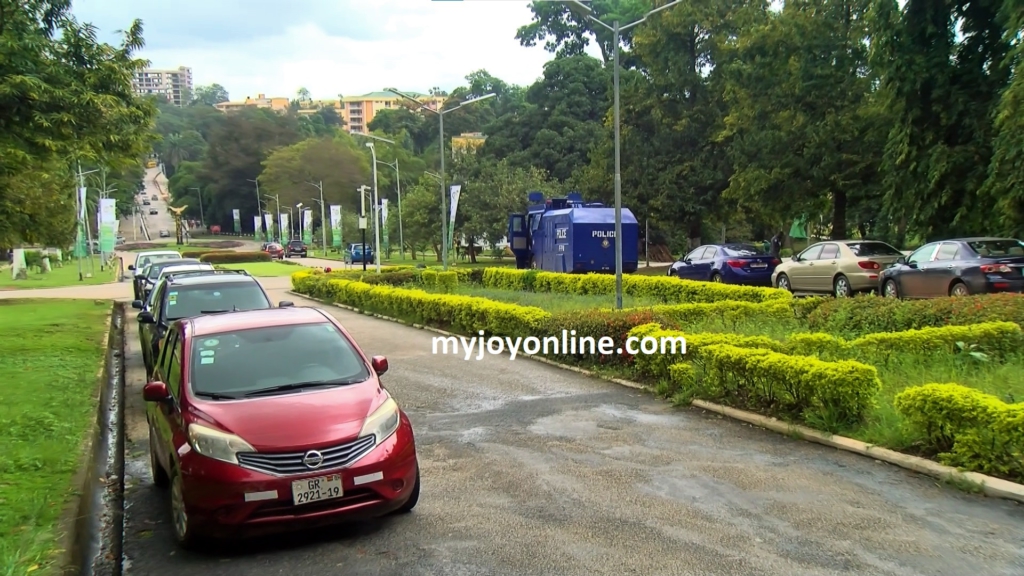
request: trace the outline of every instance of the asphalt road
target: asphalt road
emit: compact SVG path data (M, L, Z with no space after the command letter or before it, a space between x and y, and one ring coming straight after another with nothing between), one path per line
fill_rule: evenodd
M553 575L694 575L1019 576L1024 573L1024 506L962 493L926 478L871 460L792 439L693 410L677 410L645 394L530 361L491 357L478 362L430 355L433 334L332 308L370 355L388 355L392 370L382 379L413 419L424 478L421 501L413 514L349 527L220 545L215 554L178 551L170 531L167 495L151 484L141 389L143 378L135 328L129 324L127 415L126 575L262 576L267 575ZM314 304L286 294L283 283L267 284L274 299Z

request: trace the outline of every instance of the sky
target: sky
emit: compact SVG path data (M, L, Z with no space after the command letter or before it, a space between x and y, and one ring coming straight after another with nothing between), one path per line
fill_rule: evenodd
M358 95L388 87L424 93L436 86L448 91L464 83L464 76L481 68L511 84L529 85L542 75L544 63L554 57L541 46L523 48L515 38L516 29L532 20L528 0L302 0L298 2L251 0L74 0L73 11L79 20L97 26L101 41L117 42L117 31L128 27L134 18L142 19L146 46L139 56L149 60L154 68L192 67L194 85L223 84L233 101L261 94L293 98L300 87L308 88L313 98ZM599 56L596 46L591 46L591 54Z

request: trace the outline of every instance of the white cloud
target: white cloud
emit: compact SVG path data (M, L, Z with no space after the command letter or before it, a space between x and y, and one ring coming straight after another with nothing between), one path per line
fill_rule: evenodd
M141 55L160 68L191 66L196 85L218 82L227 88L233 100L259 94L293 97L297 89L305 86L316 99L360 94L388 87L424 92L435 86L449 90L463 83L464 75L481 68L510 83L528 85L542 75L544 63L553 57L540 46L523 48L515 38L517 28L532 21L528 1L507 0L448 2L424 0L313 0L291 4L252 1L245 3L228 0L182 0L139 3L126 0L78 0L74 10L84 20L95 22L104 33L127 25L129 18L144 18L148 46ZM594 46L590 53L600 54Z

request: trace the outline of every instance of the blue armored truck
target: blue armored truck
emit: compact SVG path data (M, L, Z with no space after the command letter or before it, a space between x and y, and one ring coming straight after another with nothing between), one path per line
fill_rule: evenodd
M514 214L509 217L508 239L519 269L535 268L546 271L569 273L615 273L615 209L599 203L584 203L580 193L571 193L565 198L545 199L542 192L530 192L528 197L530 205L526 214ZM623 273L635 272L638 265L638 223L631 211L623 207L621 214L623 239L622 246Z

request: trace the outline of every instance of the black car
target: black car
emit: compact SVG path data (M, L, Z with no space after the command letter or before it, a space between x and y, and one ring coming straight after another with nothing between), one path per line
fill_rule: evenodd
M300 240L292 240L287 245L285 251L285 257L289 258L294 256L306 258L307 256L307 246Z
M978 237L939 241L926 244L907 257L901 257L893 267L882 271L879 275L879 292L887 297L900 298L926 298L969 295L1002 292L1024 292L1024 243L1017 239Z
M135 300L132 304L133 308L141 310L137 317L141 344L147 374L151 374L154 359L158 352L157 348L162 340L168 326L175 320L188 317L227 312L274 308L269 296L255 279L243 271L229 270L188 272L168 276L158 284L147 301ZM282 301L280 307L292 306L291 302Z

